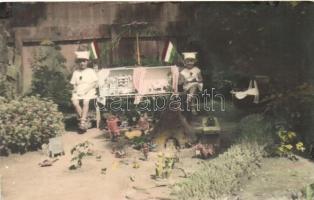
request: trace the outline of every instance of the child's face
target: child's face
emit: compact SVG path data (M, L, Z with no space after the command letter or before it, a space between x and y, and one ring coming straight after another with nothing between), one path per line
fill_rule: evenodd
M79 60L78 61L80 70L81 69L86 69L88 64L88 60L86 59L81 59Z
M195 60L193 59L186 59L185 62L185 67L189 69L193 68L195 64Z

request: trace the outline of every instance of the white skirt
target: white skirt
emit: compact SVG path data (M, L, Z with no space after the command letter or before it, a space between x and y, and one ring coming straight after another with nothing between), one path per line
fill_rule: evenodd
M72 97L71 99L74 100L85 100L96 99L97 95L96 97L96 89L93 89L91 90L85 94L80 94L74 91L73 90Z

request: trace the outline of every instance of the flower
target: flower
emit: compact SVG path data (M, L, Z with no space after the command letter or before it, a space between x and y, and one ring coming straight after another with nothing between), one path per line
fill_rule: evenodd
M299 151L304 152L305 150L305 148L302 142L298 142L296 145L296 149Z

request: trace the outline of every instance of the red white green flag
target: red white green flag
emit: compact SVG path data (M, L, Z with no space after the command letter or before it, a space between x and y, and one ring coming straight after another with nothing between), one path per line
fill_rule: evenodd
M99 49L97 44L96 41L94 41L89 44L90 59L98 59L99 57Z
M162 57L164 62L171 63L173 63L176 58L178 55L178 53L175 47L171 41L168 41L165 46L165 48L164 48Z

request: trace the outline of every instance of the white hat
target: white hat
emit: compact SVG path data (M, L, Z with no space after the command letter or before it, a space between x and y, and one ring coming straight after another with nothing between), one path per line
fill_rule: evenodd
M182 53L184 58L185 59L196 59L197 52L184 52Z
M87 59L87 61L90 57L90 52L88 51L75 51L76 57L78 59Z

